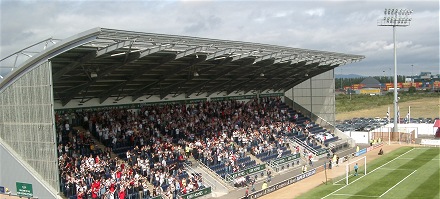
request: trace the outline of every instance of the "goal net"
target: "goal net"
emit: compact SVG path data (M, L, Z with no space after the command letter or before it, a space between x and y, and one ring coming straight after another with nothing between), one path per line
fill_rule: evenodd
M363 156L363 157L353 160L346 164L346 169L345 182L347 185L351 182L356 179L360 176L368 174L367 173L366 167L367 169L366 160L366 156Z

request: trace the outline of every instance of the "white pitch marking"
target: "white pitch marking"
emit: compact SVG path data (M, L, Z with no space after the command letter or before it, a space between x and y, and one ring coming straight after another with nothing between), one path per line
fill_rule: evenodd
M334 195L349 196L365 197L370 197L377 198L380 196L374 196L364 195L360 195L346 194L332 194Z
M391 190L398 185L403 181L409 177L410 176L418 170L414 170L413 172L404 178L392 187L385 192L379 197L381 197Z
M378 167L370 172L368 173L371 173L390 163L404 155L412 151L413 150L415 149L413 147L412 149L402 154L388 162L379 167ZM332 195L342 189L348 186L349 185L346 185L342 187L323 197L320 199L323 199L331 195ZM364 175L357 179L352 182L353 183L360 179L361 179L366 176L368 175Z

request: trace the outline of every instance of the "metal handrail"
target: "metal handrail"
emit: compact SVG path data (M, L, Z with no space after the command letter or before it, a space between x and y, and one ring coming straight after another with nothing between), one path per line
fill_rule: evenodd
M270 161L268 164L270 167L279 169L281 166L289 164L293 162L297 161L297 159L295 159L292 160L292 161L280 163L275 163L274 161ZM301 158L299 158L298 160L301 160Z
M202 175L203 183L205 183L211 187L212 187L215 191L217 187L216 187L215 183L213 183L206 178ZM194 176L194 173L198 173L186 163L183 163L183 164L187 171L193 172L192 173Z
M217 180L219 182L222 184L223 181L223 184L226 180L224 179L218 174L213 170L199 160L196 160L200 163L198 164L201 165L210 171L216 176L221 179L222 179L222 182L221 182ZM227 183L226 184L227 186Z
M292 141L289 137L289 141L290 140L293 142L297 143L307 150L312 152L315 156L316 155L318 154L317 150L316 150L308 145L304 144L303 141L299 140L297 137L293 136L293 140L295 141Z

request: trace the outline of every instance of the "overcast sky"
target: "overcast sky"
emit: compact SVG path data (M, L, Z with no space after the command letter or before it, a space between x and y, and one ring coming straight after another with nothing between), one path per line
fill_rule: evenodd
M367 57L360 62L350 64L336 69L336 74L357 74L371 76L392 75L394 70L393 47L393 34L392 27L377 26L377 20L383 17L385 8L406 8L414 10L410 27L397 27L397 50L399 75L409 75L427 71L439 74L439 1L433 1L372 1L336 1L332 0L322 1L248 1L244 0L236 1L112 1L105 0L59 1L48 0L40 1L34 0L30 1L0 0L1 37L0 58L3 58L34 43L50 37L64 39L86 30L97 27L154 33L172 34L261 43L292 47L362 55Z

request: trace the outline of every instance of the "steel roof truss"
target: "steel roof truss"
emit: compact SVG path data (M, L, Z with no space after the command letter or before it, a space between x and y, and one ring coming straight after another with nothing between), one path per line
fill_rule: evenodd
M165 44L163 45L157 46L144 51L140 52L140 54L139 58L142 58L151 54L167 49L173 47L173 45L169 44Z
M210 48L207 46L197 46L199 47L192 48L185 51L176 55L176 59L179 59L188 55L194 54L198 52L204 51ZM197 57L197 54L196 55Z
M223 60L219 63L205 69L203 69L199 72L203 74L205 71L209 71L210 69L222 66L231 62L233 58L229 57ZM204 86L212 80L207 80L195 86L186 91L183 91L186 93L186 97L187 97L195 91L200 88ZM218 72L217 74L219 74Z
M276 52L274 53L270 53L272 54L265 55L256 59L255 58L254 64L259 62L265 60L273 58L273 59L279 56L283 55L283 53L281 52Z
M161 82L167 78L173 76L181 71L182 71L201 62L203 62L206 58L206 56L202 55L197 58L199 59L193 60L188 64L185 66L180 66L180 68L174 71L173 72L173 73L167 75L163 75L160 79L141 88L132 93L133 97L132 100L134 101L141 96L142 96L145 91L147 91L153 86Z
M235 52L235 50L230 48L226 49L220 51L217 51L212 54L208 55L206 60L210 60L224 55L229 55L234 52Z
M180 85L185 82L186 82L186 80L184 81L179 81L172 84L168 86L164 89L161 89L160 94L160 98L161 100L167 96L171 91L175 90L175 86ZM176 91L177 93L179 89L177 89Z
M137 54L130 54L129 59L128 59L123 63L114 64L113 66L109 67L109 69L104 71L103 72L98 74L98 77L94 78L87 83L86 85L89 86L91 85L108 74L112 73L113 71L126 65L127 64L132 62L138 59L139 57L139 53L135 53ZM68 95L63 96L62 101L63 106L69 102L76 94L82 90L84 90L80 87L79 87L75 89L71 91L70 91Z
M256 85L254 85L254 88L258 88L261 85L266 85L262 87L259 89L263 90L270 89L268 88L273 88L273 84L272 83L268 83L266 82L270 82L275 79L275 76L273 76L268 78L264 81L263 81ZM277 84L280 84L283 80L287 80L286 79L294 74L298 73L298 70L300 69L291 69L293 70L288 70L279 76L278 76L281 80L282 81L277 81ZM303 63L298 65L296 64L295 63L295 68L300 68L305 66L304 61ZM253 89L248 89L251 90Z
M159 67L175 59L175 55L171 55L162 59L160 63L152 67L145 67L142 69L133 71L133 72L130 77L128 77L126 81L122 82L103 92L98 96L100 99L100 103L102 103L115 92L112 92L124 86L127 84L133 81L147 72Z
M109 46L98 50L96 54L96 57L98 57L105 54L113 51L124 47L129 45L132 44L133 40L127 40L120 42L110 45Z
M73 70L79 66L95 58L96 58L96 53L97 52L93 51L79 58L74 62L64 67L53 75L53 81L59 80L62 76Z

